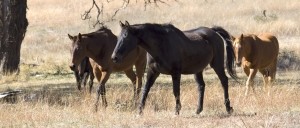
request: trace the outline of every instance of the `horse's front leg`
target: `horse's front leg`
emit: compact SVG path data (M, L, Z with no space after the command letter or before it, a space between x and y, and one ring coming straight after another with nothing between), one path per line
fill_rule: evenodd
M82 82L84 86L84 88L86 88L86 84L89 76L89 74L90 73L87 72L83 73L82 80L83 78Z
M246 83L246 90L245 95L247 96L249 92L249 88L251 87L253 91L253 93L255 93L254 90L253 84L253 80L258 70L256 69L250 69L249 75Z
M136 83L136 75L133 70L133 68L131 68L129 69L125 71L124 71L126 76L130 79L133 85L133 90L134 94L132 99L134 100L132 100L134 104L135 105L137 95L136 94L136 85L135 87Z
M147 78L145 86L144 86L141 100L139 108L139 113L140 115L144 112L143 111L145 105L146 99L150 90L150 89L159 75L160 73L155 70L151 68L149 68L147 72Z
M175 73L177 74L172 74L173 88L173 93L175 97L176 103L176 109L175 107L176 111L175 114L178 115L179 115L179 113L181 109L180 94L180 84L181 74L179 73Z
M81 90L81 78L78 71L74 71L75 79L76 77L76 82L78 90Z
M200 72L196 74L195 73L194 77L197 83L198 87L199 98L198 101L199 99L198 104L198 108L196 112L196 114L198 114L202 112L203 108L203 103L205 88L205 83L203 79L203 75L202 72Z
M93 89L93 83L94 77L95 77L93 72L91 71L90 70L90 74L89 87L89 91L90 95Z
M109 77L111 72L106 71L102 71L102 75L100 76L102 76L100 81L99 86L97 90L97 99L95 105L95 109L97 112L98 108L99 98L101 94L101 96L103 105L106 109L107 105L107 102L105 94L106 96L106 92L105 85Z

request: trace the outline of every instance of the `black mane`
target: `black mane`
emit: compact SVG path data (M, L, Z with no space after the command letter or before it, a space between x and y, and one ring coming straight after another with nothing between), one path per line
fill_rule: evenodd
M173 32L174 33L175 33L188 40L189 40L182 31L177 28L173 25L169 23L165 24L159 24L151 23L147 23L145 24L140 24L132 25L132 27L140 30L142 29L144 30L148 30L155 33L162 35L167 35Z

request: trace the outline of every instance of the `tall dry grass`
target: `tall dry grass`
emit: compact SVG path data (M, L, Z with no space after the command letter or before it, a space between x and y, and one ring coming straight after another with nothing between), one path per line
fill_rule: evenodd
M300 103L298 99L300 88L287 82L283 85L277 86L271 90L272 92L270 96L263 92L261 85L256 88L256 95L252 94L247 97L244 96L244 86L238 85L231 81L230 92L231 103L235 112L231 115L226 114L225 107L223 103L223 92L219 82L210 79L206 79L207 83L204 101L204 110L200 115L196 115L197 99L198 94L196 90L196 86L191 77L184 77L181 92L182 109L179 116L174 115L175 100L171 90L172 88L170 79L160 78L150 92L146 105L143 116L139 116L135 110L131 108L132 89L126 85L112 82L108 87L107 94L109 107L105 109L100 109L97 113L93 112L94 108L95 95L82 94L78 92L67 94L55 93L49 94L39 100L31 101L22 100L15 104L0 104L0 127L299 127L300 107ZM117 78L113 78L115 81Z

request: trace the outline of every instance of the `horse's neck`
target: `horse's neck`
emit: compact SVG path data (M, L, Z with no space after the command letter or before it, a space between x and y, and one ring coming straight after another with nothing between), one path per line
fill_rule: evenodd
M97 41L94 41L89 43L87 48L88 54L89 57L96 61L107 61L108 58L110 58L110 54L111 55L116 44L117 43L112 41L110 42L109 42L105 40L101 42L98 42L102 40L97 39Z
M162 42L160 42L156 40L153 39L155 38L148 37L144 36L146 37L142 37L139 39L143 40L139 43L141 47L147 51L152 57L156 58L160 56L160 52L161 53L163 48L160 43L164 43Z
M252 38L254 37L248 37L249 39L248 40L244 42L244 48L245 46L244 53L244 57L247 58L245 59L249 61L252 60L253 56L254 56L254 52L257 52L252 50L255 49L253 47L255 46L253 46L255 42L256 41Z

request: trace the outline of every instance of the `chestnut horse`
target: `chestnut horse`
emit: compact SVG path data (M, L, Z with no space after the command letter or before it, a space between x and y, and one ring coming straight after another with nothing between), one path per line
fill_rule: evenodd
M277 61L279 50L279 46L278 41L276 37L272 35L267 33L262 33L264 34L256 35L252 34L246 35L241 34L240 36L234 39L234 44L233 42L236 59L236 63L238 67L242 65L242 67L245 73L248 77L246 84L246 88L245 95L248 95L249 89L249 87L251 87L254 93L253 80L258 70L263 76L264 86L264 88L268 90L268 94L269 96L270 87L273 82L275 78L276 72Z
M82 83L85 89L85 87L88 79L90 76L89 85L89 92L90 94L92 90L94 77L93 70L88 57L85 57L83 60L77 67L74 71L75 79L76 77L76 82L78 90L81 90L81 85Z
M134 94L134 100L138 99L142 84L142 78L144 74L146 65L146 51L139 47L137 47L130 52L128 56L124 58L124 62L117 64L112 62L111 57L113 51L117 43L117 37L111 32L112 31L104 26L97 31L91 33L85 34L78 34L78 36L72 36L68 35L72 42L72 61L70 67L72 69L79 65L86 56L90 58L91 63L93 70L95 76L99 82L99 86L97 90L97 99L95 105L95 109L97 112L99 100L100 95L101 95L103 106L107 108L107 102L105 94L106 93L105 84L109 78L111 73L116 72L124 71L126 75L131 81L135 85L133 86ZM136 69L136 73L132 70L134 65Z
M141 115L145 104L147 96L152 86L160 73L171 75L173 83L173 92L176 101L175 114L179 114L181 108L180 95L180 84L181 74L194 74L198 87L199 96L198 103L198 107L196 113L199 114L203 109L203 101L205 88L205 84L203 78L203 69L209 64L214 69L220 80L223 88L226 111L230 114L233 110L230 104L228 89L228 78L225 73L224 64L224 43L226 43L227 63L226 62L227 71L232 77L236 77L233 67L234 63L234 53L230 37L227 31L220 27L209 28L205 27L201 27L191 30L182 32L177 28L170 24L149 24L151 23L131 25L126 21L125 24L120 23L122 29L116 46L112 56L113 61L117 63L122 63L132 50L140 46L145 49L148 53L147 55L149 67L147 71L147 78L139 108L139 112Z

